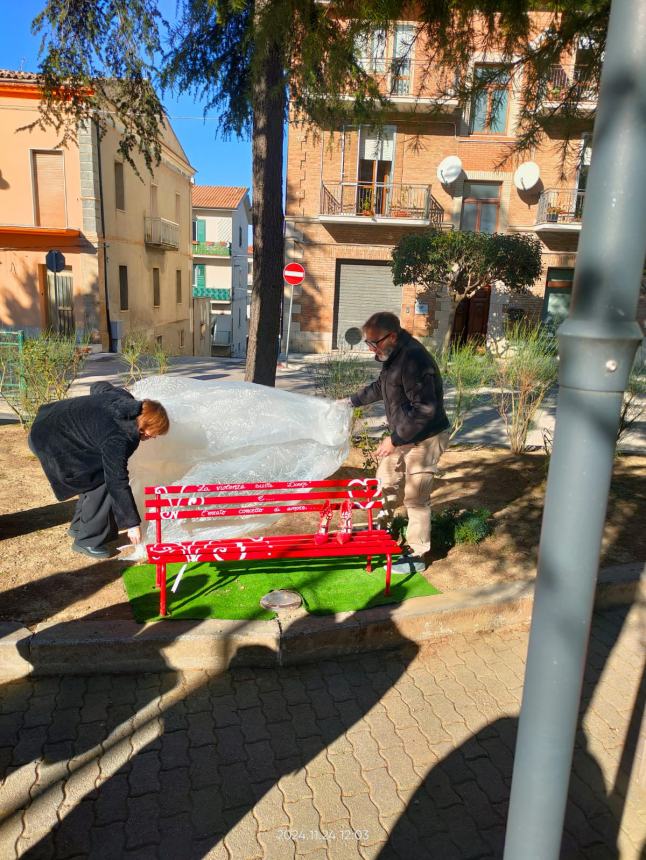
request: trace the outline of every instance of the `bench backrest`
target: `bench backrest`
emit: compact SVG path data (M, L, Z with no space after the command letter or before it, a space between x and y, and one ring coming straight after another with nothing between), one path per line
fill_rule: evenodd
M345 501L350 500L354 508L366 509L368 513L368 527L373 528L372 509L384 507L380 483L376 478L362 479L332 479L317 481L303 481L155 486L145 487L145 519L157 523L157 542L162 541L161 526L164 520L187 519L198 519L207 520L228 517L243 517L321 511L327 501L333 509L338 509Z

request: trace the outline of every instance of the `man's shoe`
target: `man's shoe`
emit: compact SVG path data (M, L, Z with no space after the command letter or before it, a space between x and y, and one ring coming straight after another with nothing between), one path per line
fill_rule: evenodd
M428 565L426 563L421 557L412 555L406 555L393 562L391 568L393 574L407 574L424 571Z
M95 559L108 559L112 554L108 548L104 546L92 547L81 546L75 542L72 545L72 550L78 553L83 554Z
M76 531L71 527L69 527L67 531L67 535L72 538L75 539L77 535Z

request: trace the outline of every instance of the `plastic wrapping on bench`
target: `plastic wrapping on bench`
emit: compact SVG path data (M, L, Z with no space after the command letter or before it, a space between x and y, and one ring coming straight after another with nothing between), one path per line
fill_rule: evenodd
M143 488L148 485L188 485L233 482L319 480L333 474L348 456L351 408L333 401L243 382L200 380L165 375L149 377L136 383L131 390L135 397L159 400L168 411L171 426L168 435L142 443L128 463L136 504L143 518ZM164 540L171 541L221 539L251 533L269 527L278 517L228 517L226 523L191 519L168 521L164 526ZM146 542L155 541L151 523L142 523Z

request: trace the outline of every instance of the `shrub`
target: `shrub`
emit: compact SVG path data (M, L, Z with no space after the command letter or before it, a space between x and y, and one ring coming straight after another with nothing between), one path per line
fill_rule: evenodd
M636 362L632 369L624 396L617 435L617 444L629 434L634 423L639 420L646 410L646 363Z
M44 331L36 337L25 340L21 359L0 358L0 375L2 379L17 375L21 380L20 387L10 393L3 391L3 395L23 426L29 428L34 420L39 408L44 404L63 399L84 363L87 352L87 344L84 340L78 343L75 335L66 336ZM19 368L8 366L11 360L20 362Z
M127 370L124 376L124 384L129 385L143 378L146 374L155 373L163 374L167 372L169 365L169 352L155 340L151 339L145 330L137 329L132 329L123 337L120 357L127 365Z
M491 512L485 508L459 510L454 507L448 507L433 515L431 528L432 536L432 547L448 549L457 544L477 544L486 538L492 531L490 520Z
M471 342L461 344L453 344L440 355L440 364L444 380L454 389L454 399L450 413L451 426L450 431L451 440L463 427L465 419L478 397L478 393L481 388L491 382L494 369L492 359L489 353L479 351L477 345Z
M356 352L341 349L326 355L320 360L313 362L307 367L317 394L332 399L338 399L347 398L362 388L374 379L376 375L373 361Z
M498 410L503 419L512 452L518 454L525 450L527 437L532 422L550 387L556 382L558 369L553 340L542 327L533 327L519 322L511 326L506 333L508 347L505 357L497 361L496 378Z

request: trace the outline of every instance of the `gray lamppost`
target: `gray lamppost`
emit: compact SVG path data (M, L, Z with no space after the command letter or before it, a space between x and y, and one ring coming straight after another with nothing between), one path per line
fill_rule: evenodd
M560 354L560 384L556 423L540 543L537 583L515 760L504 859L509 860L558 860L603 531L623 395L642 332L635 318L646 249L646 4L643 0L613 0L593 140L593 156L588 179L570 315L558 331Z

